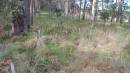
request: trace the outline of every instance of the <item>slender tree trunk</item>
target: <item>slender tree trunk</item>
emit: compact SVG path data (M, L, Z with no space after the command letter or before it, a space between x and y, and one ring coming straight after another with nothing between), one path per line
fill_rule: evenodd
M92 8L92 12L91 15L92 13L91 18L92 22L95 22L96 14L96 10L97 6L96 8L97 0L93 0Z
M130 25L130 15L129 18L128 22Z
M116 0L117 7L120 9L117 10L121 12L117 12L120 14L117 14L116 18L116 22L118 22L122 23L123 18L122 14L123 16L123 12L122 8L119 7L122 7L122 5L124 1L125 0L117 0L119 1Z
M114 17L112 14L111 19L111 24L112 24Z
M113 13L110 20L112 25L112 23L114 18L115 12L113 16ZM115 0L112 0L112 4L114 1Z
M82 4L82 0L80 0L80 7L79 16L79 20L81 18L81 14L82 8L81 9Z
M87 0L85 0L84 5L83 13L82 20L85 20L85 16L86 8Z
M52 12L52 7L51 3L52 5L52 0L48 0L49 12L49 18L51 16Z
M123 10L121 7L121 12L120 19L120 23L123 23ZM124 0L120 0L120 6L122 7L124 2Z
M118 1L119 0L116 0L116 4Z
M36 15L40 13L40 5L39 0L32 0L34 1L33 4L34 4L33 7L34 5L34 9L33 12L34 10L34 15Z
M67 16L69 11L69 0L65 0L65 7L64 5L65 9L65 16Z
M102 0L102 12L104 8L104 0Z
M119 18L120 20L118 12L116 12L116 22L119 22ZM119 6L119 0L116 0L116 4L118 8Z
M95 21L97 21L98 9L98 1L100 0L96 0L96 4L95 8L96 6L95 11Z

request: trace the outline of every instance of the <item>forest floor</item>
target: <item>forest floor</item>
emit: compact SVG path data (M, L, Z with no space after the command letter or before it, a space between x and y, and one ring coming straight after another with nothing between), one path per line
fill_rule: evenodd
M126 24L120 24L114 23L110 25L105 25L105 23L99 22L95 23L94 27L92 27L90 22L88 21L79 21L78 19L66 17L58 17L60 18L45 16L39 16L34 19L34 24L33 24L31 32L27 35L14 36L12 37L8 36L7 33L5 34L2 32L7 32L4 28L0 30L0 61L1 59L0 66L0 73L8 73L9 69L9 64L8 66L7 61L11 59L14 64L16 69L16 73L130 73L130 27Z

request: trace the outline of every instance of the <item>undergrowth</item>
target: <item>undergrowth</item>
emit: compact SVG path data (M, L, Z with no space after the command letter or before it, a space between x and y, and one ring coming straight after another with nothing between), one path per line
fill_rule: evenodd
M9 37L8 36L0 38L0 46L1 48L1 44L5 48L0 49L0 58L1 62L4 59L11 57L16 65L18 73L25 73L28 68L31 72L31 70L37 73L41 73L39 72L43 70L45 71L49 69L54 70L60 71L61 70L65 71L67 73L86 73L81 71L83 71L83 69L89 71L92 65L95 68L92 68L97 70L95 71L99 71L105 73L105 71L112 70L108 73L115 73L113 71L117 71L121 69L128 70L130 67L130 55L129 53L130 49L129 36L130 30L127 24L122 24L102 25L105 23L101 23L97 22L92 28L89 21L77 21L77 19L68 18L66 17L62 17L58 18L54 16L52 17L48 17L47 15L45 16L34 17L34 24L31 31L29 35L23 35L19 36ZM37 48L33 47L34 48L29 48L19 44L16 44L16 42L23 43L32 39L36 38L37 34L39 34L37 30L41 30L40 35L39 37L46 36L50 36L55 37L51 39L51 40L45 47L41 48ZM34 46L34 44L30 44L29 46ZM56 61L57 62L52 62L52 61ZM8 29L10 28L5 28ZM24 44L27 45L29 44ZM88 51L83 51L86 50ZM117 51L120 50L122 51Z

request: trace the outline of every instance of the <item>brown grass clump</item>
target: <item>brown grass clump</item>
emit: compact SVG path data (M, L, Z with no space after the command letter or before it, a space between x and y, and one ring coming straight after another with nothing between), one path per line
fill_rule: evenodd
M9 64L7 64L4 62L0 62L0 73L9 73L10 72L10 68Z
M104 52L112 52L116 54L117 54L121 53L122 49L121 50L122 46L124 46L124 42L126 42L125 40L123 41L121 40L125 38L122 38L120 39L121 36L115 32L111 31L104 31L97 29L96 28L94 32L94 28L93 31L86 33L84 32L85 35L81 35L80 39L79 40L79 46L78 44L79 51L87 51L89 49L97 49Z
M21 45L27 48L36 48L37 43L37 39L35 38L33 39L32 39L22 42L15 42L16 44Z
M6 31L5 33L3 26L0 26L0 37L4 37L6 35Z

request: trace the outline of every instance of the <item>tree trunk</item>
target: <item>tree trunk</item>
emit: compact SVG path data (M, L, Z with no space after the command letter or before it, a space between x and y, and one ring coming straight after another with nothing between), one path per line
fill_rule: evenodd
M85 16L86 8L87 0L85 0L84 5L83 13L82 20L85 20Z
M104 8L104 0L102 0L102 12Z
M120 21L120 23L123 23L123 9L121 8ZM124 0L120 0L120 2L119 2L121 7L123 6Z
M13 18L12 23L13 23L12 26L12 32L11 30L12 35L19 35L23 33L24 31L24 15L22 14L15 15L16 12L14 12L12 13L13 17L12 20Z
M33 0L24 0L24 31L25 33L30 31L31 26L33 23Z
M82 8L81 9L82 4L82 0L80 0L80 7L79 16L79 20L81 18L81 14Z
M97 20L98 10L98 1L100 0L96 0L95 11L95 22Z
M65 0L65 7L64 5L65 9L65 16L67 16L69 11L69 0Z
M121 13L120 11L116 18L118 20L115 22L119 22L119 20L121 24L122 22L123 17L122 19L123 15L122 17L123 13L123 12L122 8L120 8L117 10L121 9ZM117 0L119 1L116 0L116 2L118 6L118 7L122 7L122 6L124 2L124 0Z
M128 21L130 27L130 15L129 17L129 20Z
M34 2L34 11L33 9L34 12L35 17L37 15L39 15L40 11L40 5L39 0L34 0L33 4Z
M92 13L91 17L91 21L94 22L95 22L96 14L96 10L97 6L96 8L97 2L97 0L93 0L92 8L92 12L91 15Z
M116 0L116 4L118 1L119 0Z

